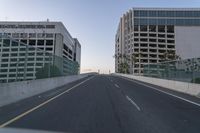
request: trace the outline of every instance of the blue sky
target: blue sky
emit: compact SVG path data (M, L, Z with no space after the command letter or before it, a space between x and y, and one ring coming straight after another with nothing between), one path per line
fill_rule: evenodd
M108 73L109 70L114 71L114 58L112 57L114 54L114 39L117 28L119 21L119 19L122 15L124 13L133 7L200 7L200 0L0 0L0 21L43 21L47 20L47 18L51 21L62 21L70 33L73 37L77 37L82 45L81 70L83 72L96 71L100 69L102 73Z

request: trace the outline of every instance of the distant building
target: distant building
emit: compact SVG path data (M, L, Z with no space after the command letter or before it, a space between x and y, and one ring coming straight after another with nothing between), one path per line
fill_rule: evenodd
M198 57L200 56L200 36L200 9L180 8L133 8L126 13L121 17L115 38L115 71L119 73L119 67L120 63L124 62L124 58L120 57L120 55L125 55L129 56L134 55L136 60L132 65L131 61L127 61L129 65L129 69L130 73L137 75L143 75L143 67L145 64L149 64L162 62L165 55L168 51L173 52L178 55L183 59L187 58Z
M35 79L37 70L42 67L47 63L51 61L59 67L60 67L61 72L65 75L75 74L75 70L71 70L73 62L77 62L77 66L78 64L80 69L81 46L77 39L74 39L70 34L62 23L63 22L45 22L0 22L0 36L1 34L0 43L0 82L9 82L16 81L16 77L19 80L28 80ZM48 59L50 55L56 55L50 60ZM69 60L67 63L64 59L62 62L61 58ZM21 66L14 65L16 64L21 65ZM23 71L21 74L19 70ZM17 70L17 75L15 74ZM26 55L26 59L24 58ZM68 62L72 62L71 64Z

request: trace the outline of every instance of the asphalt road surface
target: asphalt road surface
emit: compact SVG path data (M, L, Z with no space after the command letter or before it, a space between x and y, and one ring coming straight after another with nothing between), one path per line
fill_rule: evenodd
M110 75L96 75L72 83L67 85L33 97L0 108L0 127L5 127L20 128L53 131L79 133L200 133L200 101L198 98L165 89L160 87L142 83L143 82L134 81Z

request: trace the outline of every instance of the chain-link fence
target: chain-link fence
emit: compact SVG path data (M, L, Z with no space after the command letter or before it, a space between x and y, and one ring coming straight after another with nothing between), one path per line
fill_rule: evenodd
M29 80L46 78L62 76L73 75L78 74L79 70L79 66L78 62L71 60L73 59L69 59L66 57L60 57L53 54L52 45L51 47L45 46L46 47L40 46L32 46L28 45L22 41L20 40L13 39L6 35L0 35L0 83L12 82ZM49 48L51 50L48 52Z
M200 58L194 58L190 59L180 60L175 61L171 61L159 63L153 64L148 64L144 65L144 76L160 78L165 79L174 80L179 81L196 83L200 83Z

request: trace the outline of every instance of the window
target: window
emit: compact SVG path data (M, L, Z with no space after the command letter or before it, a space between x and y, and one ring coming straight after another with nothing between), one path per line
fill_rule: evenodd
M19 58L19 63L21 61L25 61L25 58Z
M185 12L183 11L175 11L176 18L177 17L185 17Z
M8 67L8 64L1 64L1 67ZM11 64L10 63L10 65L11 65Z
M3 45L7 47L11 46L10 45L10 40L8 39L4 39L3 41Z
M46 38L53 38L53 34L47 33L46 36Z
M144 47L148 47L148 44L144 43L140 43L142 44L139 46Z
M149 44L150 47L157 47L157 44Z
M54 49L52 48L46 48L46 51L52 51Z
M167 25L175 25L176 24L175 21L176 23L175 19L167 19L166 22Z
M33 58L28 58L28 61L33 61L35 59Z
M156 42L156 39L149 39L149 42Z
M141 25L140 27L140 31L147 31L147 26L145 25Z
M140 24L143 25L148 25L148 19L140 19Z
M28 52L28 56L34 56L36 54L33 52L29 53Z
M51 28L51 29L56 27L54 26L56 25L46 25L46 28Z
M14 38L19 38L19 33L13 33L12 36Z
M31 68L27 68L27 71L33 71L35 69Z
M165 38L165 34L158 34L158 37L163 38Z
M135 17L139 17L139 11L134 11L134 15Z
M12 46L18 46L18 42L14 41L12 41Z
M136 47L140 45L137 43L134 44L135 48Z
M25 75L27 76L33 76L33 74L32 73L28 73L28 74Z
M170 33L174 33L174 26L167 26L167 32Z
M10 49L4 49L1 51L6 52L10 51L8 50Z
M27 44L27 40L20 40L23 44Z
M36 42L36 40L29 40L29 45L35 46Z
M140 38L140 41L147 42L149 40L146 38Z
M166 11L166 16L169 17L175 17L175 12L173 11Z
M163 39L158 39L158 42L165 43L165 40Z
M44 38L45 37L45 33L38 33L37 36L39 38Z
M161 48L166 48L166 45L160 44L158 44L158 47Z
M159 25L158 28L158 32L165 32L165 26L163 25Z
M173 40L167 40L167 43L175 43L175 41Z
M149 17L157 17L157 11L149 11Z
M36 38L36 33L29 33L29 38Z
M139 16L142 17L148 17L148 11L140 11L140 12Z
M134 27L134 31L138 31L139 30L138 25L135 25Z
M44 40L37 40L37 45L42 46L44 46Z
M19 56L25 56L25 53L19 53Z
M158 35L154 34L149 34L150 37L156 37Z
M167 35L167 38L174 38L174 35Z
M8 59L2 59L2 62L8 62Z
M10 55L5 53L4 53L3 52L2 57L8 57Z
M12 48L11 51L18 51L18 48Z
M157 25L157 19L149 19L149 25Z
M20 33L20 38L27 38L28 37L27 33Z
M166 11L158 11L158 17L166 17Z
M16 69L10 69L9 72L16 72Z
M149 32L156 32L156 26L154 25L150 25L149 28Z
M157 22L158 25L165 25L166 23L166 19L158 19Z
M139 39L138 38L134 38L134 41L139 41Z
M173 45L167 45L167 48L175 48L175 46Z
M53 40L46 40L46 45L49 46L53 46Z
M141 33L140 36L145 37L147 36L147 33Z

